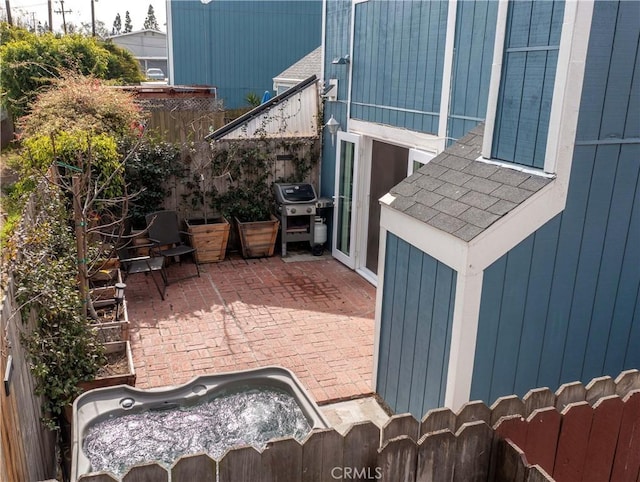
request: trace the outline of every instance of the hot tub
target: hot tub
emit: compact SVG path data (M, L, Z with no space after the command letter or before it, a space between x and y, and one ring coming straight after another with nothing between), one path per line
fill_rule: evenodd
M138 415L160 414L170 410L183 411L244 393L279 392L292 399L308 424L309 430L329 427L328 423L315 403L292 372L280 367L267 367L258 369L200 376L181 386L144 390L134 388L126 385L97 389L86 392L77 398L73 405L73 420L71 481L75 482L80 476L101 469L93 467L89 456L84 449L85 438L90 437L104 424L117 423Z

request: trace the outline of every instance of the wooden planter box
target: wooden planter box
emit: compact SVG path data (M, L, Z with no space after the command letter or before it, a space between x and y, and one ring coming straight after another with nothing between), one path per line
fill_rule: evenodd
M192 247L196 248L195 258L197 263L207 263L223 261L225 257L230 228L229 222L224 217L220 217L209 220L205 224L203 219L194 219L186 221L187 228L190 238Z
M116 306L115 302L109 306L104 306L96 310L99 315L103 312L111 312L106 320L90 320L91 327L97 331L97 337L99 342L104 343L119 341L130 341L130 323L128 317L126 298L120 310L119 320L115 320Z
M111 361L119 357L123 362L122 373L107 373L100 375L95 379L90 381L80 383L79 386L85 391L97 388L101 388L124 384L135 386L136 376L131 349L129 341L115 342L105 343L105 352L107 356Z
M89 281L92 286L104 286L118 282L121 278L119 267L120 267L119 260L116 258L111 258L98 263L99 270L91 276Z
M236 217L235 219L238 229L242 250L242 254L244 258L266 257L273 256L275 244L280 223L276 217L271 214L271 219L267 221L245 222L240 222Z

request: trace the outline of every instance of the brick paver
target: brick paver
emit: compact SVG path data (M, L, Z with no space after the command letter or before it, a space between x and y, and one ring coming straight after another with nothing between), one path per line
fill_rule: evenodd
M291 369L319 403L344 399L371 393L374 322L375 288L355 273L332 258L324 257L319 260L286 263L277 257L249 260L233 257L221 263L201 265L201 278L192 278L169 285L166 300L162 301L149 278L137 274L127 280L128 311L131 322L131 341L138 388L149 388L183 383L198 375L276 365ZM183 266L173 265L168 268L170 277L193 271L193 266L186 262Z

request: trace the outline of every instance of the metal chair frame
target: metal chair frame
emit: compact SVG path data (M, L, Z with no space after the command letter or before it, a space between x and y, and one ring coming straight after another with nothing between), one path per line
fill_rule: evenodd
M179 229L177 214L175 211L166 210L150 213L145 216L147 226L148 238L153 244L153 249L156 254L166 258L178 257L181 264L182 260L181 255L191 254L196 268L196 274L182 277L177 279L167 280L167 284L196 276L200 278L200 273L198 264L195 258L196 248L190 246L185 243L182 236L188 237L188 233L184 232Z

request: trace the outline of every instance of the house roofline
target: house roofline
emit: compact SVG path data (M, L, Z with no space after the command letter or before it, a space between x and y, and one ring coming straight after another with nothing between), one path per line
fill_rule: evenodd
M124 37L142 33L149 32L161 34L167 36L167 34L168 33L157 30L151 29L144 29L140 30L119 34L108 36L106 38L107 40L111 40Z
M205 137L205 140L217 140L246 122L258 116L273 106L287 99L297 93L303 90L310 85L317 81L317 75L313 75L308 78L266 102L260 105L210 134Z

